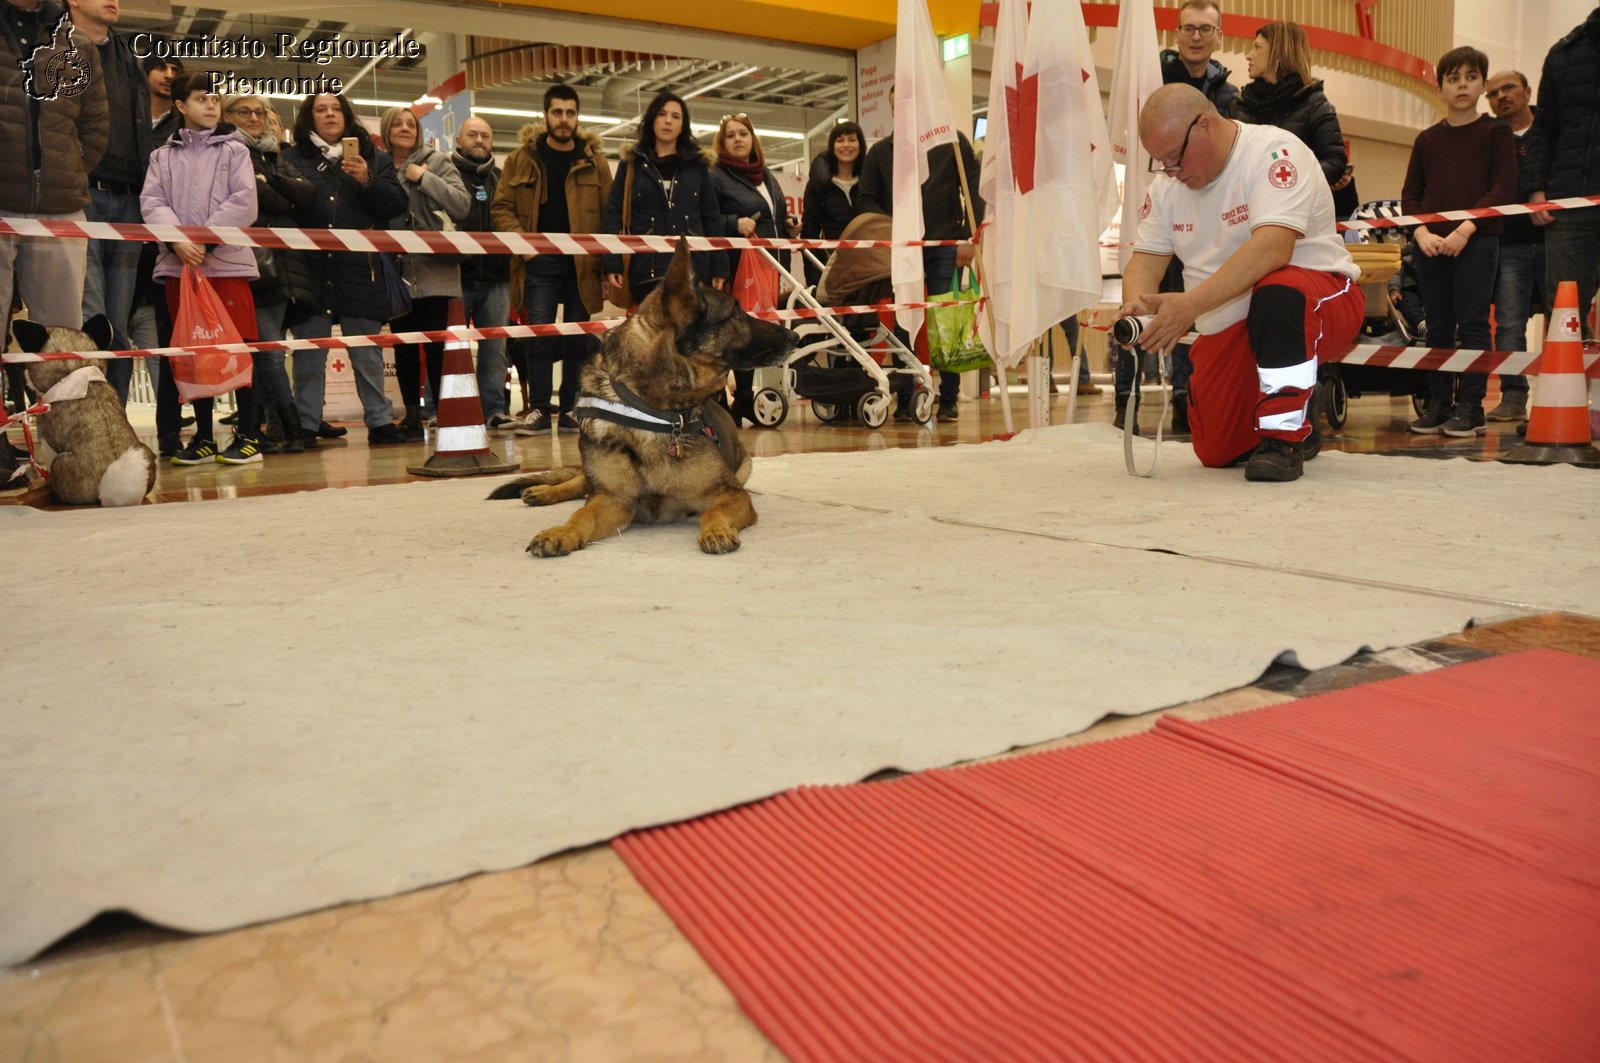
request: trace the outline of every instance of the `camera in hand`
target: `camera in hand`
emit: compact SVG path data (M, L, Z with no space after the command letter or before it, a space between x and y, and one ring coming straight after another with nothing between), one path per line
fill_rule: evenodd
M1143 332L1153 320L1153 316L1145 316L1134 316L1120 319L1115 322L1112 329L1113 339L1119 344L1126 347L1135 346Z

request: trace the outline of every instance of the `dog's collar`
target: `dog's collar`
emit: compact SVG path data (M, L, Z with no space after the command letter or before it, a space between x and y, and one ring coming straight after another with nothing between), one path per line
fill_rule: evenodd
M684 409L668 410L658 409L646 403L624 385L614 379L609 382L621 401L614 401L596 396L581 396L576 403L576 415L580 418L596 418L628 427L654 432L680 434L700 431L706 427L698 406Z
M105 375L97 365L87 364L73 371L54 385L39 400L45 404L80 399L86 395L90 384L96 381L106 381Z

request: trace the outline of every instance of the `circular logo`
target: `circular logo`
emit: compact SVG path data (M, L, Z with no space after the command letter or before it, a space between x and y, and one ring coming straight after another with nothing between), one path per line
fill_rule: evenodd
M42 80L42 84L46 93L55 98L77 96L89 86L90 70L88 62L73 49L53 54L49 59Z
M1269 181L1275 187L1282 189L1293 188L1297 181L1297 171L1293 163L1286 159L1281 159L1269 163Z
M1140 215L1141 219L1148 217L1152 208L1151 196L1147 193L1143 202Z

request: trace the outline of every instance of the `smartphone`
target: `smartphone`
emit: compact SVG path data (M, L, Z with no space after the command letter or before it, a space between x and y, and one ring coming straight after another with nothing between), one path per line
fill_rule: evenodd
M346 158L358 157L360 153L358 139L354 137L346 137L341 140L342 145L343 155Z

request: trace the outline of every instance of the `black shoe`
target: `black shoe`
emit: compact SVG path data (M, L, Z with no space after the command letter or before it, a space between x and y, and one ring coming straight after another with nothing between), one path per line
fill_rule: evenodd
M1409 424L1409 431L1419 434L1439 434L1446 422L1450 420L1453 412L1449 406L1443 405L1434 406L1430 405L1419 418Z
M196 466L203 463L214 464L217 453L216 443L212 439L193 438L189 444L176 452L170 459L172 465L187 466Z
M1191 430L1188 417L1188 404L1186 396L1174 395L1172 401L1172 424L1171 431L1173 435L1191 435Z
M1245 478L1250 481L1275 482L1286 482L1300 478L1303 471L1303 450L1300 444L1269 437L1263 438L1247 462L1245 468Z
M178 453L182 446L181 439L177 437L166 437L160 439L158 443L158 453L161 458L170 458Z
M1480 405L1469 403L1460 403L1455 408L1450 418L1439 429L1444 435L1460 438L1471 438L1486 433L1485 415Z
M369 446L411 443L399 426L393 424L389 424L369 429L367 440Z
M320 421L315 433L319 438L326 439L336 439L345 437L348 433L348 429L331 425L325 421Z
M581 424L572 412L560 412L554 422L558 430L565 432L578 432ZM752 415L751 420L754 425L754 419Z
M1129 393L1115 395L1115 415L1112 423L1114 428L1123 429L1125 425L1127 410L1129 403ZM1140 428L1135 415L1132 431L1135 435L1139 434ZM1134 405L1136 409L1138 405L1136 401Z
M941 423L948 423L957 421L959 416L957 401L939 401L936 416L936 420Z
M425 436L420 410L416 407L407 407L404 416L398 426L408 439L414 441L422 440Z
M236 408L233 412L220 418L218 423L232 427L238 426L239 412Z
M254 438L236 434L228 447L215 456L216 463L230 465L243 465L263 462L262 453L259 441Z
M192 426L195 424L195 417L187 415L181 417L179 427L184 428Z

